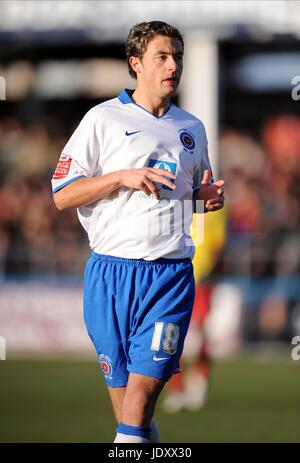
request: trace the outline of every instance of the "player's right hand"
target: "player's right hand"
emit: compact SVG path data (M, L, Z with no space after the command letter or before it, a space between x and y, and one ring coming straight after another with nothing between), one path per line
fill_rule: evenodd
M136 168L132 169L126 169L121 171L121 184L128 188L140 190L149 196L153 193L156 199L159 200L160 198L159 194L159 190L156 183L164 184L173 190L176 189L176 185L168 180L166 177L168 177L172 179L176 179L176 175L164 169L154 168Z

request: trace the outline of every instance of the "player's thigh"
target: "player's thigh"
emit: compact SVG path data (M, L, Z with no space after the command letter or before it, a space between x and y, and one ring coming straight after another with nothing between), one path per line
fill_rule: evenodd
M84 299L84 319L87 330L97 352L100 364L107 386L112 387L122 387L126 386L128 377L127 364L127 359L120 333L120 328L115 309L115 273L110 262L93 253L87 263L85 272Z
M153 266L151 278L152 283L148 289L146 297L142 299L138 311L136 312L130 339L129 360L127 367L129 372L159 379L167 382L178 369L185 338L190 320L194 298L194 282L192 263L184 261L160 266Z

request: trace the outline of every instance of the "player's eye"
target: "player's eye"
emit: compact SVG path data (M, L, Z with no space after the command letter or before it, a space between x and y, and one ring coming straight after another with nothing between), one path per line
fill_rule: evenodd
M161 61L165 61L167 57L166 55L160 55L159 58Z

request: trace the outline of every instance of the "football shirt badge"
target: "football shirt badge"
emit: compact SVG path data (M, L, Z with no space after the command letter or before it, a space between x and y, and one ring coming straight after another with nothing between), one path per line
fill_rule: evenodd
M179 134L180 140L185 150L191 152L192 154L195 147L195 142L193 134L189 131L185 129L181 129L180 131L179 129Z

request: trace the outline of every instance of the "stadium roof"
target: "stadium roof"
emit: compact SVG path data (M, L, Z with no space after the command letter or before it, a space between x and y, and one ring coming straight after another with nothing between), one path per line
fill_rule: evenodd
M0 37L2 41L19 36L29 39L34 39L38 36L55 37L60 40L71 40L75 36L97 41L124 41L130 27L134 24L139 22L157 19L169 22L179 27L185 33L199 28L219 37L237 35L245 32L259 36L263 39L263 33L278 34L294 34L299 36L300 12L300 2L283 0L272 1L259 1L247 0L242 2L229 0L221 1L108 1L81 0L75 1L64 0L60 1L46 0L35 1L11 0L0 1Z

